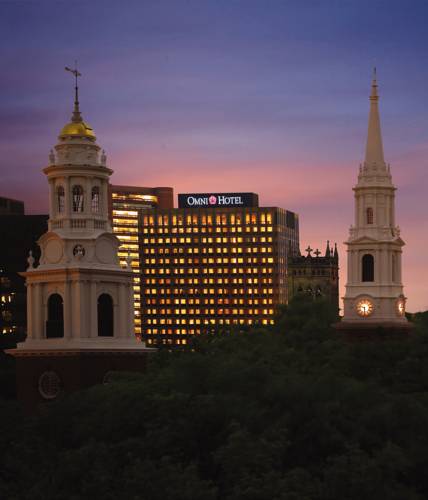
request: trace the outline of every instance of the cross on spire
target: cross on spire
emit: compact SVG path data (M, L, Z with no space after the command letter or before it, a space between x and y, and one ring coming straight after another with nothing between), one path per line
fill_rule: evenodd
M77 61L75 61L75 69L72 69L68 67L65 67L65 70L73 74L75 78L75 95L74 108L72 118L72 122L78 123L83 121L82 120L82 119L79 107L78 90L78 77L82 76L82 74L78 71L77 66Z
M316 249L316 251L314 253L316 257L320 257L318 256L322 253L318 250L320 249Z
M314 250L308 245L307 249L304 250L309 254L306 256L311 257L311 252Z

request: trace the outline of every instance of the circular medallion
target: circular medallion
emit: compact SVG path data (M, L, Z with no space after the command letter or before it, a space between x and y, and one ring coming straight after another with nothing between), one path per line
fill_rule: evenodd
M49 263L53 263L54 264L59 262L63 254L63 248L61 244L58 240L54 239L48 241L45 248L45 253L46 259Z
M110 383L111 383L114 378L114 371L111 370L106 372L103 378L103 384L106 385Z
M369 316L373 313L374 307L373 303L368 299L363 299L358 302L356 307L357 313L361 316L365 317Z
M77 244L73 249L73 255L78 258L80 258L84 256L85 254L85 249L81 244Z
M110 264L114 263L114 252L115 254L114 248L108 240L104 239L100 239L96 245L96 255L99 261L104 264Z
M54 399L58 396L61 391L61 381L58 375L53 371L46 371L41 375L39 379L38 386L39 392L44 399L50 400Z

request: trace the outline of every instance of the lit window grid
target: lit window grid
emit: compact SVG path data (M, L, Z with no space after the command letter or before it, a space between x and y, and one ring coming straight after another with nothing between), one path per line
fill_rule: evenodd
M134 331L136 335L141 335L141 302L138 300L140 295L140 263L138 249L139 249L138 226L138 210L124 210L115 208L115 204L113 204L113 231L120 241L122 243L118 253L121 266L127 266L126 260L129 254L131 257L131 268L134 274L133 280L134 286ZM114 192L112 196L114 200Z
M153 195L140 194L136 193L127 193L113 192L112 195L113 205L117 204L121 207L128 204L133 207L138 206L139 208L142 204L150 208L154 205L158 205L158 200L157 196Z
M287 244L295 251L298 247L298 225L296 231L291 231L280 224L274 230L272 225L267 232L274 233L278 244L271 237L270 246L260 245L258 241L254 242L256 258L265 259L264 264L271 266L269 272L271 276L278 276L277 282L278 286L270 286L262 288L249 287L250 283L241 278L241 286L230 290L214 286L193 290L185 280L194 280L185 276L195 276L200 272L208 275L235 274L246 275L247 271L241 266L221 268L209 266L192 268L193 263L183 257L173 262L172 269L170 256L168 266L153 264L153 255L166 255L171 251L170 244L174 245L175 255L202 254L201 244L202 238L178 239L172 241L162 238L156 238L157 234L182 233L180 226L192 233L204 233L204 227L185 228L186 221L197 226L201 221L195 211L187 214L175 214L175 226L168 225L174 218L158 212L158 219L155 219L157 211L143 216L142 233L154 234L155 238L142 238L141 243L144 266L142 277L144 293L142 298L145 303L143 308L144 326L143 332L149 336L159 334L182 335L199 333L204 329L210 329L223 325L241 325L258 323L263 324L273 324L274 305L286 302L286 269ZM204 294L216 307L198 307L199 320L187 319L191 312L194 301L205 302ZM262 240L267 229L253 227L244 228L244 233L251 233L254 238ZM186 307L173 311L171 297L178 296L185 296ZM238 297L228 299L231 304L241 302L245 307L219 307L223 296L232 294ZM175 287L160 287L156 281L162 282L166 276L180 276L176 280ZM227 254L243 254L246 247L242 244L237 247L224 248ZM153 303L159 306L158 301L164 302L163 307L159 307L162 317L159 319L153 316L153 308L148 307ZM208 225L208 233L232 233L231 228L212 227ZM223 247L209 246L205 254L223 253ZM261 280L266 279L266 268L259 266L258 271ZM254 301L258 303L268 302L268 307L254 307ZM273 254L273 248L277 249L275 257L265 257L266 254ZM199 294L202 298L191 298L194 293ZM252 220L246 222L256 224L262 221ZM245 305L245 298L251 303ZM248 300L248 294L254 298ZM232 318L223 317L232 314ZM196 325L196 328L190 327L188 325ZM177 327L181 325L185 325L185 328ZM280 219L281 213L276 217ZM196 243L197 247L192 248ZM217 238L216 243L220 243Z
M151 195L125 192L112 192L112 223L113 231L119 239L122 244L119 250L119 257L121 265L125 266L129 251L131 259L131 267L134 274L134 330L136 334L141 334L140 291L140 264L138 251L139 247L138 232L138 213L143 209L147 209L157 205L158 201L157 196Z

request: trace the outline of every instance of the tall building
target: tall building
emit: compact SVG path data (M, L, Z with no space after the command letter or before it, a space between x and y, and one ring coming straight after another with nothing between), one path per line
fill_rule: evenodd
M365 160L360 166L357 184L354 188L355 198L355 223L350 229L349 237L346 243L348 250L348 269L344 307L344 317L340 324L341 328L371 328L379 326L394 328L407 327L401 269L401 258L404 242L400 235L400 230L395 221L394 197L396 189L392 182L389 164L385 163L383 149L379 113L376 74L374 74L370 98L370 109Z
M112 222L113 231L121 243L118 254L122 265L126 265L127 259L130 259L133 276L134 302L134 331L137 336L141 336L141 316L140 287L140 277L141 269L139 251L140 238L139 233L139 216L140 212L153 208L163 208L168 209L173 208L173 189L169 187L157 187L153 188L145 187L110 185L109 190L110 212L110 218Z
M332 249L328 241L324 254L317 249L314 251L310 246L306 249L307 255L297 255L291 256L288 261L288 270L289 298L293 297L300 294L305 294L314 297L321 297L326 299L336 306L339 312L339 258L336 244Z
M295 213L276 207L258 207L258 196L250 193L215 194L179 195L179 209L153 209L141 214L140 237L142 334L148 345L165 344L187 344L192 336L199 333L257 324L264 325L273 324L276 307L287 302L287 257L299 251L299 230L298 217Z
M144 344L136 340L134 335L132 273L128 262L126 268L121 268L117 252L120 242L112 231L109 219L108 182L113 171L107 166L106 156L97 143L94 131L82 118L79 108L77 83L78 71L73 70L76 80L74 111L71 120L60 132L56 146L50 153L48 166L43 169L49 185L49 211L48 230L37 240L41 251L38 267L30 252L27 271L21 274L26 278L27 294L27 340L8 352L17 358L17 382L18 396L29 408L41 401L54 399L64 392L68 392L100 382L114 369L141 369L141 360L138 355L146 351Z
M8 243L0 245L0 333L26 333L26 293L25 280L19 273L27 266L28 253L31 249L34 258L38 259L40 255L40 250L37 244L39 237L48 230L48 215L16 215L0 215L0 240ZM19 202L20 206L24 206L23 202Z

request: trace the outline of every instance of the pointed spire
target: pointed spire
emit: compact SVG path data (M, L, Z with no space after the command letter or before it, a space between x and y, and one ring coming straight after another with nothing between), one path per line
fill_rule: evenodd
M333 255L335 260L338 260L338 254L337 243L335 243L334 251L334 255Z
M327 244L325 253L325 257L330 257L330 249L329 240L327 240Z
M377 91L377 87L376 68L374 68L373 76L370 99L370 110L368 128L368 132L366 148L365 163L367 164L371 164L375 163L379 165L384 164L383 148L379 115L378 104L379 97Z

